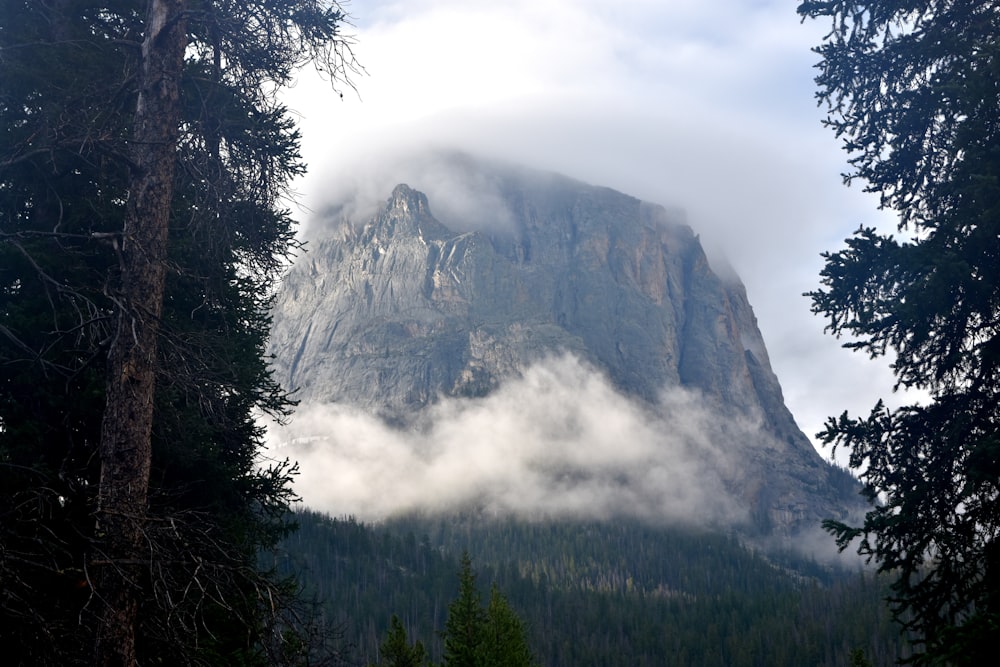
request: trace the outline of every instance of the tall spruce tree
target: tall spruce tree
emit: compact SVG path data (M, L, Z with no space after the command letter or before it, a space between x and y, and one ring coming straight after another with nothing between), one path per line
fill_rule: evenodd
M490 598L486 610L486 616L483 630L484 638L481 651L483 658L480 664L484 667L533 667L534 663L531 650L528 645L523 622L510 606L509 602L494 582L491 588Z
M461 567L459 575L459 592L457 597L449 606L444 635L444 666L449 667L481 667L480 659L484 640L485 612L482 605L481 596L476 584L476 575L472 567L469 552L464 552L461 559Z
M531 667L534 663L526 637L523 623L495 584L491 585L491 594L487 607L482 605L481 596L468 552L463 552L459 576L459 594L449 607L444 636L444 667Z
M380 661L370 667L425 667L428 663L427 654L422 642L418 640L412 645L409 641L406 630L396 614L391 617L389 632L380 646Z
M845 180L861 179L898 218L905 240L862 227L840 251L826 254L821 289L811 293L814 312L828 317L828 331L854 337L846 346L876 357L890 354L898 386L925 391L930 400L890 411L880 401L866 419L844 415L828 421L822 440L850 450L850 463L859 473L872 507L861 526L827 522L842 548L860 537L860 550L895 578L890 602L897 619L914 632L920 649L912 661L921 664L987 664L1000 624L1000 270L1000 4L970 0L866 1L802 1L799 14L831 20L831 31L819 48L818 98L829 107L828 125L843 139L852 169Z
M289 179L301 171L295 127L274 94L308 60L342 82L353 64L338 5L318 0L118 0L114 2L6 2L0 13L0 352L0 625L6 657L20 664L131 664L137 661L244 663L264 658L288 628L269 613L282 588L257 568L257 551L281 536L290 499L288 464L260 465L261 432L254 419L259 411L281 416L290 403L270 376L264 356L269 293L293 245L291 218L279 205Z

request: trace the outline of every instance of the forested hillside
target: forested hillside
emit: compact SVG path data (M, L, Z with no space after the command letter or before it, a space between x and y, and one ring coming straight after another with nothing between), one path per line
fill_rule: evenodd
M441 639L449 604L458 593L459 557L467 549L484 591L495 582L527 625L530 645L540 663L548 666L627 665L848 665L852 651L860 649L874 665L892 665L902 649L897 627L891 625L881 599L884 592L872 576L829 568L795 556L769 557L749 551L733 538L689 529L646 526L636 522L528 522L476 516L398 519L374 526L304 511L298 517L301 528L284 542L276 564L285 572L297 572L308 593L321 601L330 619L341 627L356 663L364 665L377 660L377 648L396 613L411 639L423 641L435 661L442 657Z

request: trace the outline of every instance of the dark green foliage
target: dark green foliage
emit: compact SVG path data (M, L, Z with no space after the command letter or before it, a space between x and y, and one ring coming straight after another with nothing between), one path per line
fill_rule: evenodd
M461 559L461 568L459 576L459 593L449 606L444 635L444 665L448 667L480 667L481 656L485 653L485 633L486 615L481 603L481 595L476 584L476 576L472 568L468 552L463 552Z
M303 657L287 640L291 626L269 611L294 589L257 568L257 553L287 533L291 466L260 461L259 412L283 415L291 405L270 374L264 354L271 290L294 245L290 216L278 205L289 178L299 173L298 138L286 110L260 87L266 81L286 83L292 67L315 55L330 69L338 66L340 11L317 1L190 2L189 47L182 86L184 108L171 214L167 288L160 330L149 509L145 529L149 558L138 586L142 592L139 650L144 662L237 664ZM98 454L113 317L118 304L121 243L131 165L128 142L137 94L136 75L145 1L83 2L6 1L0 15L0 636L9 664L89 664L99 601L92 588L94 571L110 565L93 522L100 464Z
M500 591L495 582L492 586L482 631L481 666L486 667L532 667L534 663L531 650L528 644L524 624L511 607L507 599Z
M1000 9L996 3L946 0L917 2L803 2L798 9L803 16L830 18L833 28L822 45L818 97L830 110L827 122L843 140L852 168L846 180L861 179L899 218L908 240L861 228L842 251L826 254L821 289L811 293L814 312L828 317L828 331L854 337L846 346L876 356L891 355L898 386L926 391L929 401L890 411L880 401L867 418L831 418L820 437L835 447L846 447L873 504L862 526L828 523L843 548L859 537L860 550L895 578L891 599L897 619L916 633L923 650L913 660L918 663L985 664L1000 625L1000 277Z
M413 637L424 638L431 660L442 661L443 645L439 634L445 627L447 606L458 597L459 554L468 550L480 580L492 581L515 610L537 663L551 667L701 665L811 665L837 667L849 664L851 651L861 646L874 665L889 666L901 655L901 639L881 601L886 591L869 575L843 572L792 556L765 558L725 536L673 528L657 528L626 521L609 524L582 522L531 523L477 517L397 520L374 529L350 520L332 520L307 512L299 515L300 529L283 541L287 560L280 563L283 572L301 571L301 582L326 606L332 619L343 624L346 639L359 649L361 661L372 662L391 615L397 613Z
M380 659L379 663L373 663L372 667L424 667L427 663L427 656L423 645L418 639L412 646L409 642L406 631L398 617L394 614L391 619L388 633L380 648Z
M850 659L850 667L872 667L871 662L865 658L864 653L861 649L856 649L851 652Z
M494 582L492 586L488 606L483 607L468 551L462 553L458 596L450 603L444 634L444 660L441 667L532 667L533 663L531 651L528 645L522 622Z
M444 631L438 633L443 641L443 667L533 667L534 663L525 632L524 625L496 584L492 584L489 602L485 608L482 604L480 592L476 584L476 576L468 552L463 552L460 563L458 595L449 605ZM412 646L408 643L406 631L398 617L393 614L387 636L380 646L380 662L375 666L417 666L426 664L427 656L423 645L419 640Z
M457 594L457 561L444 555L425 541L417 541L412 533L401 537L386 533L378 533L351 519L334 521L310 512L302 512L297 515L298 529L284 539L270 564L282 574L296 574L306 588L306 592L324 605L330 622L343 629L345 643L358 647L362 664L378 660L377 648L388 627L390 616L397 615L411 636L423 638L429 655L441 657L440 631L444 629L448 605Z

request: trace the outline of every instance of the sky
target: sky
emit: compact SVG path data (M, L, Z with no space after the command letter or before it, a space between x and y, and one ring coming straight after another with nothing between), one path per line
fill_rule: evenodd
M866 414L880 396L897 405L887 364L841 348L843 342L823 333L824 321L811 313L804 292L818 288L822 251L835 250L862 224L890 228L896 223L889 213L878 211L875 196L842 184L847 158L833 132L821 125L825 110L816 105L812 47L820 43L828 26L798 19L795 0L567 0L420 0L390 1L356 0L343 6L351 16L354 52L363 69L340 97L307 72L283 97L299 121L309 174L295 184L302 236L319 235L321 213L349 188L363 188L367 176L407 151L450 148L560 173L670 207L680 207L713 258L724 258L743 280L788 405L803 431L812 438L829 415L847 411Z

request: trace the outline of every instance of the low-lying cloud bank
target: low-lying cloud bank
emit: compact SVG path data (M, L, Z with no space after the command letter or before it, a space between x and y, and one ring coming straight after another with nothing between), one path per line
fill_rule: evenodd
M738 444L761 437L754 424L722 419L706 407L697 395L678 388L665 392L655 412L619 393L597 372L568 355L537 364L484 399L446 399L427 410L415 425L401 431L344 404L302 406L288 425L269 429L270 454L299 461L301 472L294 485L308 506L337 515L353 515L364 520L377 520L408 511L437 512L473 507L492 512L533 517L589 518L636 517L658 521L732 524L746 520L746 509L726 491L724 479L732 479L740 465Z

